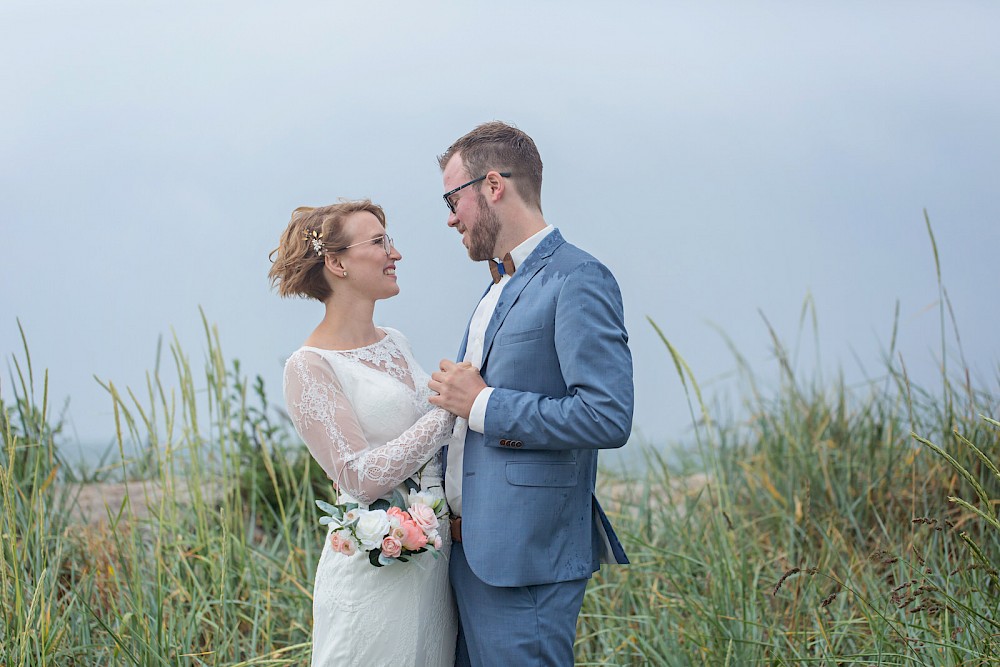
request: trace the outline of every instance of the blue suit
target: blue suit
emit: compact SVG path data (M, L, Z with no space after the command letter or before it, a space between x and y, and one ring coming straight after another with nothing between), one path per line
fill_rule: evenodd
M565 241L557 229L552 231L516 270L502 292L485 334L481 375L488 386L495 388L487 404L484 434L469 430L465 439L462 491L462 542L453 549L452 577L473 664L572 664L572 641L586 582L602 561L629 562L594 494L598 450L623 446L630 434L633 410L632 360L627 341L620 290L609 270L593 257ZM526 616L501 608L508 604L519 608L523 602L536 607ZM514 638L511 624L520 626L530 623L526 636ZM457 359L464 359L468 330Z

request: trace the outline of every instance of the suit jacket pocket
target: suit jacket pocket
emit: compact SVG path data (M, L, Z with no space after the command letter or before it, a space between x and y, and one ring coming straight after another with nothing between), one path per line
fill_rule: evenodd
M500 345L506 345L516 343L529 341L541 338L544 332L544 327L539 327L531 329L508 333L502 333L499 340Z
M506 467L506 479L510 484L520 486L563 487L571 487L577 484L577 464L573 462L558 463L516 462L507 462Z

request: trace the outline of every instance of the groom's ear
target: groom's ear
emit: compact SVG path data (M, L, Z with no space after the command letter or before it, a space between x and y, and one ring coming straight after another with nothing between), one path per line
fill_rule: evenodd
M500 176L498 172L494 171L490 171L485 178L485 183L487 191L485 196L490 203L495 203L501 199L506 191L507 185L504 178Z

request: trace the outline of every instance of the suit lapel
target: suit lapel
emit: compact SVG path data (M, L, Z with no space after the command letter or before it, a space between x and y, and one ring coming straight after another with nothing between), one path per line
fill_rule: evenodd
M524 289L530 281L548 262L553 252L565 242L558 229L554 229L549 235L544 238L531 254L527 257L522 266L517 267L512 277L503 290L493 315L488 324L484 338L483 359L481 372L485 372L487 362L497 331Z

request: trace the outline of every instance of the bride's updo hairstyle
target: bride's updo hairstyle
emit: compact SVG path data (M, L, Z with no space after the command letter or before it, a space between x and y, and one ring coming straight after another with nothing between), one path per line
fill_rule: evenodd
M333 292L324 272L325 266L324 255L329 252L335 252L350 244L343 230L344 222L351 214L363 211L371 212L385 228L386 223L383 208L366 199L354 201L342 201L336 204L316 208L310 207L300 207L293 211L290 221L280 240L279 246L268 255L273 264L268 274L272 285L281 297L300 296L325 302Z

